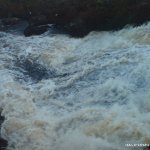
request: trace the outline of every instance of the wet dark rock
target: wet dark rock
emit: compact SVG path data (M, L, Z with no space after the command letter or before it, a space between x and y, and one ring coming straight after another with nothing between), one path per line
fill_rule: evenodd
M150 146L147 147L142 150L150 150Z
M42 15L37 15L39 16L30 16L27 20L29 24L29 26L38 26L48 24L48 20L46 16Z
M25 36L38 35L42 34L47 31L48 31L49 26L47 25L42 25L40 26L29 26L24 30L24 34Z
M0 32L2 30L4 26L3 25L2 21L0 19Z
M37 35L43 34L44 32L48 31L49 28L48 21L47 17L43 15L38 15L40 16L30 16L27 20L29 25L28 25L24 31L24 35L26 36Z
M5 119L4 116L1 115L1 111L0 114L0 128Z
M1 137L1 134L0 137L0 150L6 150L8 143L6 140ZM1 112L0 115L0 129L2 124L3 123L5 118L1 115Z
M15 34L22 35L25 29L28 25L28 22L24 20L16 18L8 18L10 19L7 18L5 19L1 19L0 22L0 31L3 31Z
M32 80L32 83L36 83L42 80L42 79L57 78L62 78L70 75L67 73L60 73L53 68L49 68L51 69L45 67L45 66L41 64L36 60L34 60L30 58L25 58L24 56L21 58L17 58L17 59L14 65L15 67L10 69L19 71L22 74L18 74L20 75L15 77L18 79L19 79L23 80L27 82Z
M0 139L0 150L6 150L7 148L8 142L5 140L1 138Z
M2 22L4 26L9 25L15 25L19 23L20 21L20 19L18 18L4 18L6 19L2 19Z
M38 32L39 35L45 29L37 29L39 25L49 24L53 24L61 26L64 31L69 34L73 36L83 36L93 30L114 30L119 29L123 27L128 24L139 25L145 22L150 20L150 0L31 0L29 1L25 0L19 1L21 0L0 0L0 18L7 17L20 17L28 20L30 26L28 27L34 27L34 29L32 28L33 32Z
M65 24L64 26L56 25L53 26L53 32L55 33L57 33L62 34L60 33L64 34L67 34L73 37L83 37L88 34L91 30L91 29L85 26L83 25L85 24L76 23L71 24L66 26Z
M48 79L49 77L54 75L55 74L52 70L50 73L50 71L45 68L47 67L45 67L33 60L28 58L21 60L17 60L16 65L17 67L21 68L20 72L21 70L24 74L24 75L28 76L32 78L32 80L37 81L39 81L43 79Z

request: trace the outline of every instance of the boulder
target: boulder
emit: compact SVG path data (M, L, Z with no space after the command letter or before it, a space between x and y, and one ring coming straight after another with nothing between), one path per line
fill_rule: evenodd
M24 31L24 35L28 37L29 36L34 35L38 35L42 34L47 31L48 31L49 26L47 25L42 25L40 26L28 26Z
M150 20L150 0L0 0L0 18L7 17L20 17L28 20L29 24L36 25L41 25L49 23L50 24L54 24L62 27L65 31L74 36L82 36L86 34L92 30L110 30L119 29L128 24L138 25Z
M19 20L21 19L17 18L13 17L15 18L8 18L2 19L2 24L7 26L10 25L15 25L19 23L21 21Z

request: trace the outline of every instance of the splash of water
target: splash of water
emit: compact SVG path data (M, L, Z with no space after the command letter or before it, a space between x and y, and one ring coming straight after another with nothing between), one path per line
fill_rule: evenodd
M9 143L8 149L15 150L83 150L126 150L125 143L145 143L150 144L150 103L149 99L150 95L150 32L150 23L142 26L134 28L126 28L116 32L92 32L87 37L79 39L70 38L64 35L60 35L50 36L45 34L40 36L26 37L9 33L0 32L0 108L4 110L2 113L6 118L1 130L3 138L7 139ZM45 68L44 72L53 69L55 73L48 74L47 78L41 78L37 82L33 82L34 76L27 75L28 70L22 65L16 65L18 60L19 64L23 57L29 61L28 65L32 67L36 64L38 74L44 70L39 70L38 66Z

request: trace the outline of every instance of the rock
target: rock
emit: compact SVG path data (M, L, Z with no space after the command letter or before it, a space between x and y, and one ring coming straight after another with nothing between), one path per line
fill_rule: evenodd
M38 15L40 16L32 16L28 18L28 22L30 26L38 26L48 24L48 20L46 16L42 15Z
M44 79L45 81L45 79L56 78L63 78L67 76L69 76L69 74L67 73L59 73L56 69L52 68L48 68L41 64L36 60L34 60L31 58L26 57L28 58L24 57L26 56L21 56L21 57L16 59L16 61L14 65L15 65L15 67L11 69L14 69L20 72L21 73L20 75L22 76L16 76L16 79L22 80L28 82L28 81L32 81L32 83L36 83Z
M0 128L1 126L1 125L4 121L5 118L1 115L1 112L0 114Z
M119 29L123 27L128 24L138 25L150 20L150 0L28 0L30 1L25 0L19 1L21 0L0 0L0 18L7 17L20 17L28 20L31 27L32 26L37 26L45 24L54 24L62 27L61 29L65 31L69 34L73 36L83 36L89 32L93 30L114 30Z
M29 58L24 58L22 59L18 59L15 65L20 68L24 70L23 73L25 75L29 76L32 80L37 81L39 81L43 79L47 79L49 77L49 73L47 69L45 69L47 68L36 62L36 61Z
M38 35L42 34L47 31L48 31L49 26L47 25L42 25L40 26L29 26L24 30L24 34L25 36Z
M48 31L49 26L47 25L48 23L48 21L46 17L47 16L41 15L37 16L32 16L27 19L28 20L28 24L29 24L24 31L24 35L26 36L37 35L43 34L44 32Z
M20 19L18 18L4 18L6 19L2 19L3 26L4 25L15 25L19 23L20 21Z
M3 30L4 26L3 25L2 20L0 20L0 31Z
M150 150L150 146L143 148L143 150Z
M0 139L0 150L6 150L7 148L8 142L5 140L1 138Z
M7 141L0 136L0 150L6 150L8 143ZM1 124L2 124L5 118L2 116L1 117L1 112L0 115L0 127L1 129Z
M54 34L55 32L58 33L68 34L71 35L73 37L82 37L88 34L91 30L90 28L86 26L86 24L79 22L73 22L68 25L63 25L65 26L61 25L54 25L53 28Z

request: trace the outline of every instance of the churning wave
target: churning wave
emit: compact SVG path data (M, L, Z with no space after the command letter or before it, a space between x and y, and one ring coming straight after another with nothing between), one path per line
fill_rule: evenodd
M40 36L25 37L12 32L10 33L0 32L0 106L2 113L6 118L1 128L2 137L9 141L8 149L15 150L106 150L126 150L125 144L145 143L150 144L150 64L150 23L138 27L130 27L114 32L92 32L84 38L73 39L65 35L55 35L51 36L47 33Z

